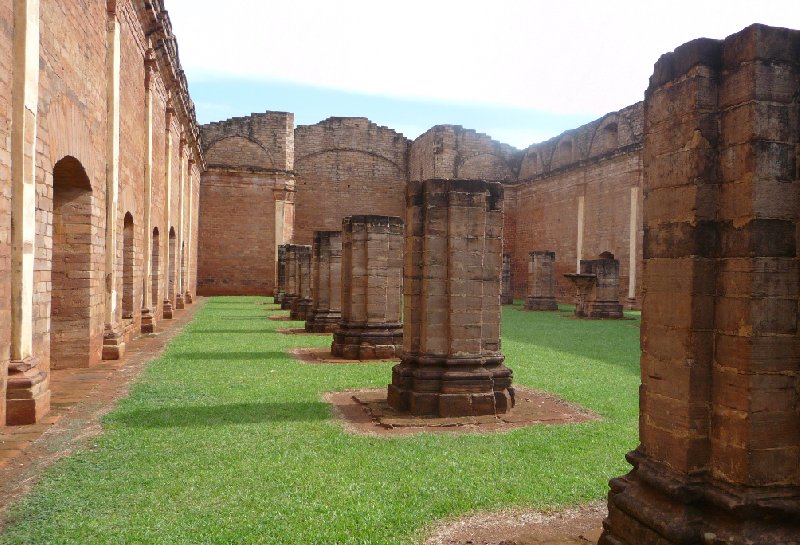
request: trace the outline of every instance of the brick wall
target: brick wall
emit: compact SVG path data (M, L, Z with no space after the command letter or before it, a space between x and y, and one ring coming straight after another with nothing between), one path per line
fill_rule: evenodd
M0 362L0 426L5 424L5 387L7 367L10 356L11 292L11 166L10 149L12 68L13 15L11 2L1 2L0 7L0 325Z

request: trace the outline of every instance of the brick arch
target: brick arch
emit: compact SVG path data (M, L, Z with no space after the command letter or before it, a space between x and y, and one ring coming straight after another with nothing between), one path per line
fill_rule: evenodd
M122 319L132 319L134 310L134 221L133 216L130 212L126 212L123 222L122 237Z
M56 162L66 157L72 157L78 161L87 174L89 180L98 183L102 180L103 166L102 157L98 157L94 150L98 148L93 143L92 132L89 127L84 113L79 105L75 104L72 99L64 95L59 95L51 101L45 116L48 133L49 156L51 160L51 173L55 167Z
M555 170L580 160L580 154L576 144L575 138L569 134L560 137L551 151L549 165L551 170Z
M459 158L456 165L456 177L468 179L482 179L495 181L510 180L515 178L513 169L504 158L493 153L486 152L482 152ZM501 176L496 175L499 172L503 172Z
M617 148L622 147L632 142L632 129L628 121L615 113L611 113L601 119L592 135L589 148L589 157L597 156ZM610 143L607 137L612 126L614 130L616 142Z
M521 163L519 173L519 179L523 180L540 174L544 171L543 157L542 150L537 147L529 147L526 151Z
M405 166L398 165L396 162L378 153L372 151L354 148L340 147L335 148L329 148L317 151L295 158L295 163L296 169L299 164L307 160L326 154L334 154L344 152L361 154L373 157L383 161L391 165L404 176L406 172Z
M160 272L161 263L160 262L160 251L161 245L159 228L156 225L149 236L152 236L151 259L151 286L145 286L145 289L151 289L151 300L153 305L156 305L159 300Z
M170 227L168 237L168 246L167 279L166 277L167 284L166 299L170 301L174 301L176 293L176 276L175 263L177 247L176 248L177 242L176 233L174 227Z
M269 150L256 140L244 135L232 135L222 137L213 141L206 147L205 156L208 166L218 166L251 167L267 169L275 169L275 162Z

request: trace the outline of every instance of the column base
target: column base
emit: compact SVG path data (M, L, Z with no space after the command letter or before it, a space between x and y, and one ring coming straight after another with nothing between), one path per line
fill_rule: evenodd
M623 306L616 301L594 301L588 303L588 318L623 319Z
M185 304L189 305L193 304L193 299L192 294L188 291L187 291L184 296L184 298Z
M141 324L141 333L145 334L149 334L154 333L156 329L156 325L155 318L150 310L151 309L142 309Z
M104 333L102 351L102 360L117 360L123 357L125 350L125 344L124 335L117 324L106 324Z
M503 414L511 410L515 401L511 370L503 365L504 355L497 355L469 358L452 358L417 355L404 356L403 361L392 369L392 382L388 387L388 404L397 411L411 414L415 416L448 417L477 416Z
M294 301L299 297L294 294L284 294L283 298L281 302L281 310L290 310Z
M162 319L173 319L173 309L172 302L168 300L163 302L163 306Z
M403 338L402 323L372 324L353 324L340 322L333 335L334 339L331 346L331 352L333 356L342 358L359 360L386 359L398 357L402 350Z
M33 356L20 360L12 360L9 365L6 400L6 425L26 425L38 423L50 410L50 398L49 373L41 368L38 358Z
M273 304L279 305L282 304L283 299L285 294L281 291L277 291L273 297Z
M748 487L712 482L703 475L691 477L676 473L650 460L636 450L627 455L634 468L627 476L611 480L608 501L609 513L603 524L604 531L597 545L695 545L800 545L800 487Z
M8 360L0 360L0 427L5 426L6 424L6 401L7 395L8 363Z
M307 332L314 333L333 333L338 327L339 323L341 320L341 312L325 311L318 311L316 312L311 312L306 320L305 329Z
M638 302L636 298L630 298L630 297L626 299L626 308L629 310L634 310L638 309Z
M558 305L555 297L534 297L530 296L526 298L525 310L534 311L554 311L558 310Z
M177 310L181 310L185 309L185 305L183 295L179 293L179 294L176 295L175 305L175 309Z
M502 305L512 305L514 301L513 299L513 295L504 295L504 294L500 296L501 304Z
M293 303L291 307L290 316L290 320L305 321L311 312L313 305L313 301L308 298L298 298Z

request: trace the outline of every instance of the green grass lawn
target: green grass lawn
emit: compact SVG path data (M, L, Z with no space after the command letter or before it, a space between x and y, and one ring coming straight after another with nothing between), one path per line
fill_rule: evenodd
M104 420L105 434L95 439L93 448L67 458L51 468L32 494L10 511L13 523L0 538L0 543L51 544L213 543L360 544L416 543L432 520L473 512L510 507L559 508L605 497L608 478L628 472L623 454L637 445L639 322L635 321L579 321L564 317L565 313L530 313L504 306L502 347L518 384L550 391L601 414L604 420L571 425L530 427L500 434L426 434L396 438L360 437L345 434L320 396L327 391L363 387L383 387L389 382L391 365L301 365L283 353L290 347L329 345L329 337L278 334L276 328L302 324L267 320L257 297L211 298L193 321L146 370L126 400Z

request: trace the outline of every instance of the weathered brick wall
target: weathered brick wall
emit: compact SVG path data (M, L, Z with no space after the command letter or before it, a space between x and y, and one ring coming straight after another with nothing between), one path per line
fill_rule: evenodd
M291 223L291 207L284 203L294 186L293 174L294 148L293 114L281 112L266 112L202 126L203 143L209 168L202 176L199 190L198 263L197 285L199 294L272 294L275 286L277 245L284 242L283 223ZM277 216L283 209L283 222Z
M1 2L0 7L0 325L0 378L0 426L5 425L5 387L8 361L10 357L11 325L11 165L10 149L12 66L13 19L12 2Z
M409 142L403 135L385 127L378 126L365 118L341 118L333 117L314 125L297 127L295 134L295 168L297 175L297 187L294 230L294 242L302 244L312 244L314 230L340 230L344 216L364 214L402 216L405 204L406 160Z
M557 296L563 301L571 301L572 289L562 274L577 271L578 212L579 198L583 198L584 206L582 259L594 259L604 252L611 252L621 262L620 297L624 299L628 294L630 239L631 187L641 188L642 104L638 103L540 144L533 145L524 151L520 166L519 181L507 188L507 203L505 250L513 253L513 277L515 296L524 296L529 252L535 250L556 251ZM636 245L637 263L641 263L642 234L641 227L641 190L637 195L636 225ZM636 293L640 295L640 283L637 277Z

